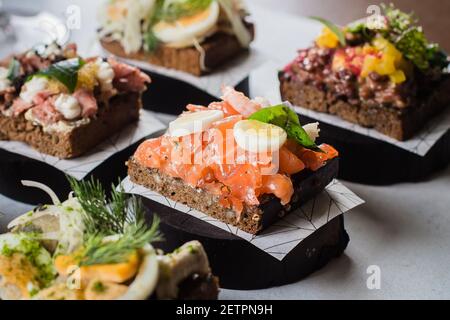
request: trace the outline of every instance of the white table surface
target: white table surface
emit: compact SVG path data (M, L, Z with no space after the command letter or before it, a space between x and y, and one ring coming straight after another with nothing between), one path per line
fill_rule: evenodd
M346 229L350 236L350 242L345 254L303 281L282 287L251 291L222 290L220 298L225 299L450 299L450 167L434 175L426 182L382 187L368 186L345 182L346 185L365 200L365 204L353 210L345 216ZM305 22L304 30L294 30L300 34L294 43L284 35L264 37L268 32L263 31L276 27L277 23L265 20L267 12L255 7L254 12L259 34L255 46L282 52L277 58L282 63L293 57L296 49L307 45L317 28ZM95 8L86 1L72 1L69 3L79 3L83 11L83 21L82 30L72 35L77 42L86 41L86 34L92 34L95 29L94 18ZM65 1L7 1L6 6L21 7L28 10L43 8L56 14L63 12ZM30 206L19 203L0 195L0 222L9 221L13 217L28 210ZM381 289L368 290L366 283L368 276L367 267L377 265L381 271ZM258 92L259 84L252 79L252 90ZM250 1L252 5L258 1ZM276 13L271 13L276 19ZM262 20L266 23L257 23Z

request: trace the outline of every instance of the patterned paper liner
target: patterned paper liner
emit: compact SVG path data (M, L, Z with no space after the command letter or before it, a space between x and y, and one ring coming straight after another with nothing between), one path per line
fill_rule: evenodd
M74 159L66 160L43 154L37 151L23 142L11 141L0 141L0 148L18 154L46 163L77 179L82 179L90 172L111 156L125 149L141 139L165 128L165 127L155 116L152 112L150 112L142 109L140 119L138 122L128 126L96 147L85 155Z
M125 192L140 195L144 197L190 215L195 218L200 219L217 227L233 234L249 242L266 253L281 261L292 250L305 239L334 218L364 203L365 202L336 179L327 186L325 190L299 209L287 215L259 235L253 235L245 232L231 225L224 223L201 212L180 203L171 200L164 196L139 185L135 184L127 177L121 182Z
M450 105L443 113L429 121L423 129L413 137L406 141L399 141L389 137L371 128L365 128L359 125L348 122L334 115L318 112L298 106L294 106L295 111L300 114L318 120L316 121L322 122L358 133L372 138L386 142L413 153L424 157L428 152L450 128ZM250 90L253 96L265 96L273 103L281 101L281 96L279 90L279 82L276 76L274 77L281 68L279 64L273 61L269 61L254 71L251 76L250 81L251 86ZM264 79L267 81L258 81L258 79Z

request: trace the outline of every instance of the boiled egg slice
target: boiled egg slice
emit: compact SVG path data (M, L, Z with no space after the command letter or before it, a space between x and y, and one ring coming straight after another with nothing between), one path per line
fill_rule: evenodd
M172 137L180 137L196 133L202 132L206 130L215 122L220 120L224 118L224 113L219 110L206 110L202 111L187 113L183 114L175 120L170 123L168 133Z
M156 37L163 43L174 44L188 42L196 38L204 36L214 29L219 18L220 8L217 1L213 1L207 9L197 14L190 16L181 18L173 22L162 21L158 23L153 27L153 31Z
M240 148L253 153L258 153L270 151L274 152L280 149L287 139L287 133L280 127L255 120L241 120L235 124L233 131L234 137L237 144Z

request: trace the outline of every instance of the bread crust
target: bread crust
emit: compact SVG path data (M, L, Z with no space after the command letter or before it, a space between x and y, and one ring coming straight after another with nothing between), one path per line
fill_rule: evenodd
M425 124L433 117L441 112L450 105L450 75L445 75L431 94L424 98L416 105L402 109L390 108L382 106L369 106L362 103L356 105L352 105L339 98L335 98L329 93L312 85L308 85L295 80L295 77L287 77L284 72L279 72L280 88L282 99L291 102L292 104L316 111L336 115L345 120L365 127L372 128L388 136L401 141L408 140L422 129Z
M126 93L114 97L106 104L100 104L98 112L95 117L90 119L89 123L81 125L68 132L62 132L48 133L44 132L43 127L38 125L34 125L31 121L25 119L24 114L14 117L9 117L4 115L0 115L0 140L23 141L40 152L54 156L63 159L68 159L77 157L85 153L129 124L139 120L139 111L142 105L140 93Z
M220 205L218 196L213 195L203 190L193 188L186 184L181 179L172 177L160 172L158 169L150 169L141 165L132 158L128 161L128 174L132 182L141 185L175 201L179 202L205 213L217 219L226 223L237 227L242 230L251 234L256 234L272 224L286 214L294 210L319 193L337 176L338 170L338 159L334 159L328 162L326 166L315 172L305 171L292 177L294 188L294 194L290 203L284 206L282 206L279 199L272 195L265 195L261 197L259 206L251 206L244 204L244 208L238 220L235 212Z
M202 69L201 62L201 53L194 46L183 48L174 48L162 45L157 48L155 52L150 53L143 50L134 53L126 54L121 44L117 41L107 41L103 39L100 40L102 46L109 52L117 56L129 59L133 59L143 61L154 65L186 72L196 76L200 76L209 73L218 67L224 64L249 49L242 47L235 35L222 32L218 32L204 40L201 45L205 53L205 64L206 70ZM253 24L246 23L253 37L254 32L254 28Z

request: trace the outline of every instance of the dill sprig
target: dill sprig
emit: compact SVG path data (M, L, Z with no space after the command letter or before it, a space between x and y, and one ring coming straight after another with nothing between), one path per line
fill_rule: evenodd
M124 191L121 186L119 190L113 185L109 204L104 190L100 182L93 179L83 181L79 181L71 177L68 177L72 189L85 212L84 221L87 234L97 234L108 235L122 233L126 225L134 222L143 218L143 209L136 197L129 197ZM130 204L128 201L130 198Z
M160 234L158 230L159 224L159 220L156 215L150 228L148 228L144 221L140 221L132 225L127 226L122 234L118 238L111 241L105 241L105 238L99 234L95 234L88 236L81 251L76 256L79 266L84 266L104 264L111 264L120 263L128 260L131 254L137 250L142 248L148 243L161 240Z
M76 255L76 259L80 266L118 263L126 261L132 253L151 242L163 240L159 230L159 218L154 216L153 221L150 227L147 226L144 215L145 211L141 200L134 196L130 196L126 194L121 186L117 189L113 184L109 203L101 183L93 179L81 181L68 177L71 187L84 211L84 218L85 231L83 245ZM111 236L118 238L113 238L108 241L106 237Z

